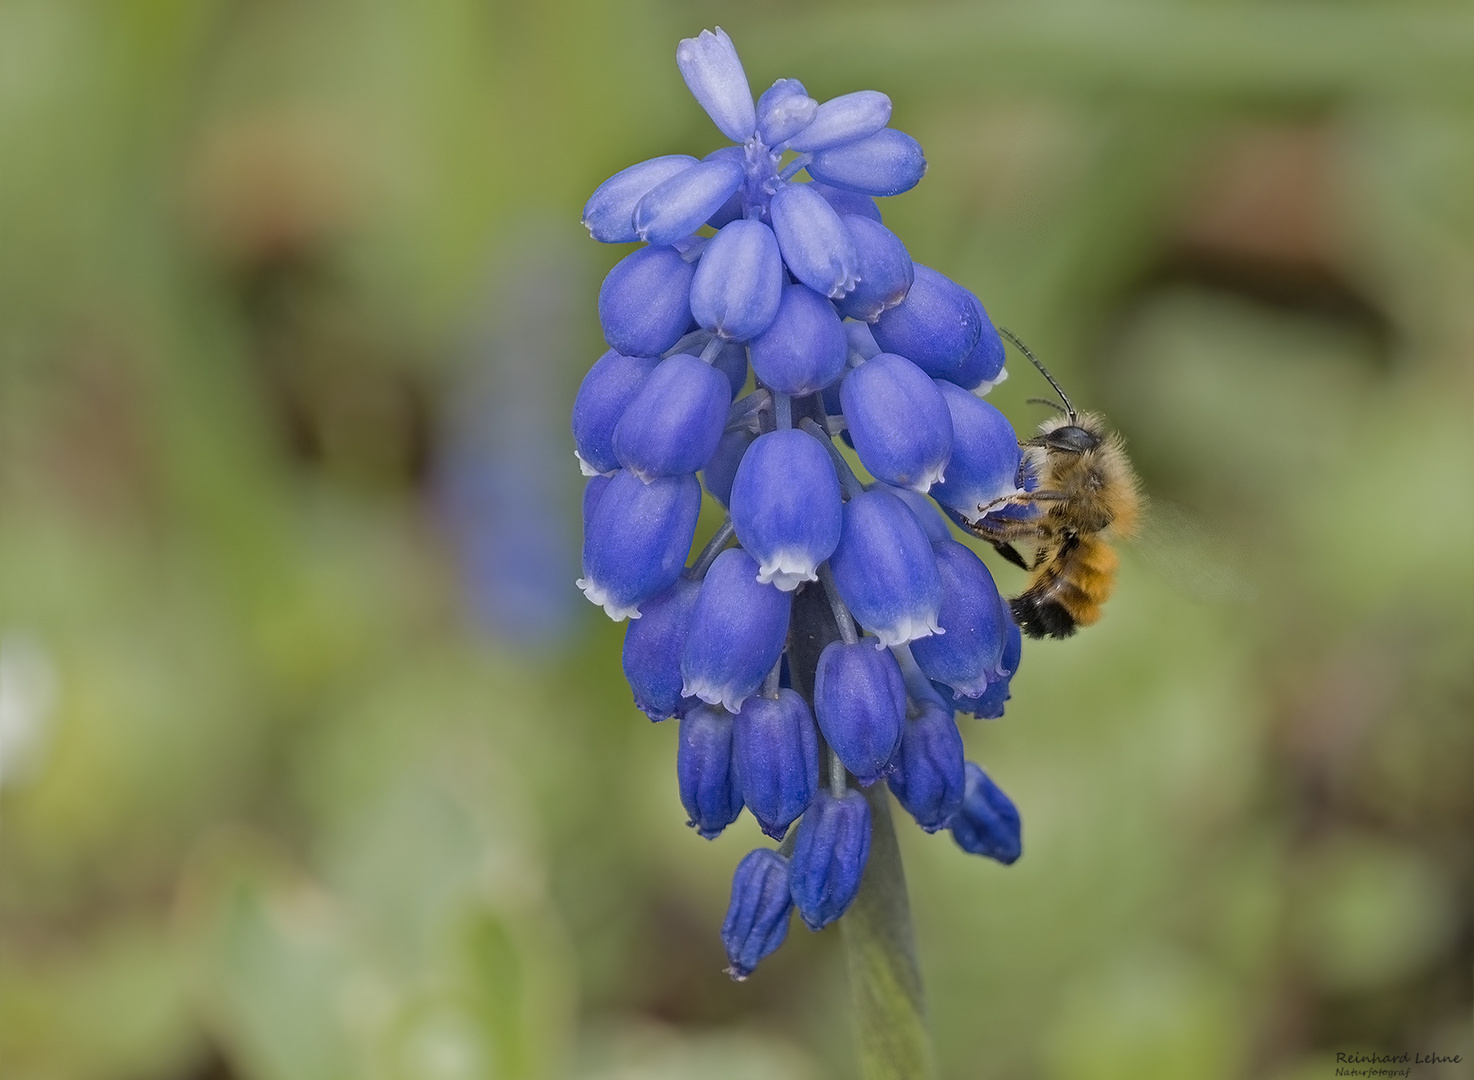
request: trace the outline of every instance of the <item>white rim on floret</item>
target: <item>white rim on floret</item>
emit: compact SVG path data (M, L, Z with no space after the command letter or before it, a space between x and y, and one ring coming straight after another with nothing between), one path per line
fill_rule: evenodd
M782 592L791 592L804 582L817 580L817 565L809 552L780 550L761 563L756 580L760 583L773 585Z
M576 449L574 454L579 466L581 474L587 478L603 475L613 475L611 474L602 473L586 461Z
M700 680L693 683L683 679L682 697L696 697L707 705L720 706L733 713L739 712L742 705L749 695L737 696L734 684L715 684Z
M913 484L907 486L911 489L925 496L933 485L944 482L945 461L933 470L921 474Z
M977 397L985 397L991 389L1006 381L1008 377L1008 372L1006 367L1000 369L999 373L994 379L983 382L972 391Z
M579 578L575 583L592 603L603 608L609 618L617 622L627 618L634 619L640 618L639 604L631 605L623 604L612 596L608 588L589 578Z
M877 648L887 648L909 643L909 642L934 635L942 635L946 631L937 623L938 611L931 611L922 614L901 617L887 627L865 628L875 634L877 641Z

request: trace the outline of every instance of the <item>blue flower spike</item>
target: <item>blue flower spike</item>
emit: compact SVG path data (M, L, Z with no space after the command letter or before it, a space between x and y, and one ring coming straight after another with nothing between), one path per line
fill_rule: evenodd
M743 806L732 764L732 718L721 709L703 705L693 709L680 721L677 760L678 784L682 803L689 817L688 824L706 839L713 839L739 816Z
M806 925L816 932L837 919L848 909L857 894L868 859L872 826L869 805L861 792L851 789L837 796L824 789L818 794L800 822L790 863L790 888L793 901Z
M692 829L710 840L747 809L781 848L751 850L737 866L722 935L733 979L744 979L785 940L793 908L815 931L841 917L857 896L870 853L874 783L880 779L924 831L949 829L962 849L1011 863L1021 852L1018 811L975 764L965 763L956 714L1001 717L1021 655L1022 637L984 562L952 530L988 514L1018 518L1033 512L1012 497L1031 485L1012 426L980 397L1005 377L1003 342L978 297L936 270L914 262L903 240L883 224L879 200L914 188L928 167L918 142L893 127L890 97L863 89L818 102L798 79L778 78L756 101L732 40L718 27L678 43L676 65L694 97L729 142L700 157L674 153L629 165L596 187L582 216L593 240L640 245L613 266L599 289L598 316L608 349L579 387L571 418L575 454L585 476L583 574L577 585L614 620L629 618L621 661L637 707L653 721L674 720L678 729L677 786ZM704 488L728 515L695 558L691 555ZM864 468L851 471L847 446Z
M745 981L761 960L776 950L786 938L793 905L790 889L790 860L772 849L759 848L750 852L739 864L734 875L730 903L722 929L722 939L730 963L727 972L734 981Z
M961 806L952 819L950 827L957 844L969 853L985 856L1007 865L1016 861L1022 853L1020 817L1014 804L975 763L967 762L965 792Z

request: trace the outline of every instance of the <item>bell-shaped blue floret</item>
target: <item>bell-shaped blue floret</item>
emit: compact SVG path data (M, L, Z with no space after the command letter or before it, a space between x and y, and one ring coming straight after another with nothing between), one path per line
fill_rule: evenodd
M739 862L734 875L730 903L722 929L722 938L730 964L727 972L734 980L741 981L750 975L760 961L779 947L786 938L793 903L790 893L790 860L774 850L761 848L752 851Z
M911 257L900 239L878 222L856 215L848 215L842 219L851 237L856 255L857 285L848 295L835 302L840 314L852 319L873 322L884 312L904 301L912 285L914 273Z
M1021 824L1019 814L1013 803L974 762L966 762L966 785L962 805L952 819L950 827L957 844L968 852L992 858L1006 865L1015 862L1021 854Z
M882 129L869 137L815 153L806 168L812 178L823 183L873 196L892 196L913 188L925 174L926 162L920 145L911 137L893 129Z
M863 784L869 784L885 775L899 746L906 709L906 693L903 677L893 655L868 637L852 645L834 641L824 648L817 666L814 685L815 716L828 743L845 767Z
M781 689L776 699L760 695L750 698L734 719L733 750L734 766L744 801L766 834L780 840L790 824L804 812L819 786L817 733L814 720L804 699L791 689Z
M725 433L719 442L717 448L702 473L702 478L708 492L724 506L729 505L732 486L741 460L757 436L745 428Z
M864 194L813 181L808 185L811 189L820 193L841 216L860 216L878 223L882 220L881 213L873 198Z
M703 161L662 182L643 196L635 207L634 222L638 238L653 244L670 244L695 232L733 196L742 185L745 175L741 158L725 155Z
M762 384L777 392L800 396L815 392L835 382L844 373L848 349L844 328L833 304L805 284L793 284L785 287L777 314L771 325L750 342L750 352L753 371Z
M883 485L883 489L902 499L912 511L928 540L934 545L940 541L951 541L953 537L937 505L927 496L908 489Z
M611 480L610 476L598 474L588 478L582 497L582 520L584 528L588 528L599 501Z
M594 239L605 243L623 243L638 239L634 221L635 206L643 196L657 186L696 164L696 159L687 155L668 155L644 161L628 167L603 182L595 191L584 208L582 221Z
M783 284L783 268L777 240L768 225L752 219L741 219L726 224L707 244L701 253L690 288L690 313L702 327L729 340L746 341L767 329L778 311Z
M769 209L773 230L776 235L783 261L793 277L822 295L833 299L846 296L857 283L856 257L853 243L838 214L824 197L805 184L787 184L772 196Z
M945 401L953 433L952 450L944 481L934 486L929 493L940 504L955 511L967 522L976 522L988 506L1017 492L1021 453L1016 433L1009 422L998 409L969 391L944 380L935 382Z
M682 803L688 814L688 824L706 839L714 838L739 816L743 805L732 765L733 719L721 710L707 706L696 706L680 720L677 759L678 786Z
M747 347L741 343L728 341L723 344L712 362L712 366L721 371L728 379L733 400L739 395L746 384L748 372Z
M756 112L745 73L735 47L726 33L718 26L714 32L703 30L698 37L680 40L676 54L678 68L692 94L722 132L735 143L745 142L756 131Z
M994 384L1003 380L1001 376L1006 358L1005 350L1002 339L977 297L969 291L969 297L980 321L981 329L977 343L955 372L942 376L965 389L983 393Z
M691 289L695 270L673 247L646 247L631 253L612 268L601 285L598 304L600 321L607 343L618 352L632 356L660 356L680 339L690 322Z
M874 338L884 350L905 356L930 376L938 378L954 378L976 345L982 331L980 311L969 292L932 268L916 263L914 267L914 279L905 301L882 314L873 325Z
M883 129L889 121L892 109L891 101L888 96L877 91L858 91L836 97L819 105L812 122L800 132L789 140L789 148L801 152L816 152L826 150L872 136Z
M614 451L621 465L644 480L693 473L703 468L715 451L723 432L731 397L729 380L722 372L688 354L674 354L658 364L623 413L613 435Z
M881 353L849 372L840 386L840 397L846 424L861 462L878 480L924 493L942 479L952 452L953 432L947 404L937 384L908 359L891 353Z
M620 418L643 386L659 362L655 359L625 356L610 349L594 363L581 384L575 400L572 415L572 429L578 458L585 475L611 472L620 467L614 448L614 430Z
M983 693L974 697L954 696L951 703L958 711L971 714L981 719L998 719L1004 715L1006 702L1011 698L1010 687L1012 676L1017 670L1021 660L1022 635L1007 609L1007 602L1001 602L1006 628L1005 644L999 666L1002 673L1000 677L990 682Z
M743 548L759 563L757 580L790 592L802 582L816 580L818 565L830 557L839 541L842 523L841 488L828 453L815 437L797 428L766 433L758 437L743 457L730 491L731 520Z
M884 489L871 489L846 502L840 541L829 561L838 590L855 619L885 646L900 645L941 631L937 621L942 601L942 586L931 544L908 506L897 497Z
M583 550L583 577L576 582L591 602L601 606L613 620L639 616L639 605L672 586L681 573L692 542L701 501L701 489L694 476L660 478L648 484L623 469L614 476L598 500L585 532Z
M734 713L741 709L743 702L758 690L784 650L792 598L771 585L758 582L758 564L741 548L730 548L716 557L703 580L682 656L683 696L694 696L709 704L721 704Z
M791 897L806 925L816 931L838 919L852 903L859 889L869 854L871 835L871 817L868 803L860 792L850 789L837 798L824 789L820 791L799 824L789 868Z
M1007 635L1001 600L989 570L972 550L950 539L933 543L943 596L938 622L945 633L916 641L911 652L927 678L945 683L961 695L974 698L985 691L989 683L1002 678L1001 661Z
M767 147L777 147L811 123L818 108L818 102L809 96L803 84L795 79L779 79L759 97L757 104L757 120L759 136Z
M963 801L965 782L963 743L951 710L929 693L920 703L920 714L905 721L899 752L887 782L892 792L921 828L930 833L947 826Z
M682 679L680 662L691 618L700 589L699 583L682 577L669 589L641 605L641 617L630 621L623 646L623 668L637 706L653 721L664 720L682 711Z

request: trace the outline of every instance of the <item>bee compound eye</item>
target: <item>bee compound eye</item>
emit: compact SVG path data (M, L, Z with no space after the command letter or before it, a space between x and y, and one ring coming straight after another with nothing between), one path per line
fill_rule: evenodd
M1077 425L1068 425L1053 430L1043 435L1043 442L1048 449L1076 453L1080 453L1094 449L1100 444L1099 438L1088 430Z

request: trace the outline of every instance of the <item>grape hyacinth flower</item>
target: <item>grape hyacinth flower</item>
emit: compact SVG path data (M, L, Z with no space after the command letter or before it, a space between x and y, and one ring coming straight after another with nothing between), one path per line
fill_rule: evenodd
M903 241L883 224L878 200L914 188L927 169L919 144L893 127L890 98L868 89L817 102L796 79L779 79L755 101L733 43L719 28L680 42L676 65L694 97L732 144L703 158L672 153L627 167L597 186L582 215L594 240L639 245L611 269L599 293L598 314L608 350L592 367L573 406L573 443L586 476L583 590L615 620L628 618L623 665L638 708L677 729L677 789L693 829L710 840L747 810L780 847L754 849L738 864L722 934L733 978L745 978L784 941L793 910L815 931L864 901L869 874L900 874L887 792L928 832L949 828L961 848L1007 862L1019 856L1017 811L976 765L965 763L957 715L1001 716L1022 640L986 566L947 525L996 513L1027 483L1017 438L1003 416L979 397L1004 377L1002 343L979 299L936 269L914 262ZM702 488L729 515L692 559Z

